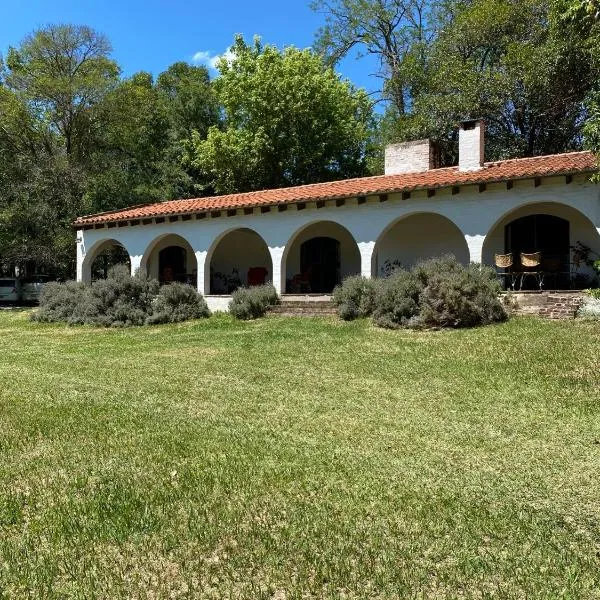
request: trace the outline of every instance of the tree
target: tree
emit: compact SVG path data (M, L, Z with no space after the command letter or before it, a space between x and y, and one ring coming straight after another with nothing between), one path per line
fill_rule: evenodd
M9 48L6 64L0 65L0 254L2 263L33 270L40 268L62 274L72 271L74 263L71 222L84 208L83 197L87 179L87 170L99 131L98 106L118 81L119 67L109 58L110 46L106 38L89 28L66 25L52 25L41 29L26 37L19 48Z
M238 36L232 48L233 60L222 59L219 64L220 77L215 80L215 88L224 113L223 127L211 126L206 140L195 139L195 165L210 174L216 192L225 193L295 185L361 175L365 174L372 108L365 92L356 90L327 67L318 56L309 50L299 50L291 47L281 51L271 45L263 47L257 39L252 47L248 45Z
M159 91L164 95L167 102L172 131L176 139L191 139L193 132L197 132L202 138L206 137L210 126L218 124L220 115L218 102L210 81L208 70L202 66L194 66L181 62L177 62L172 65L164 72L158 76L156 85Z
M9 48L3 78L4 85L18 95L36 117L47 124L51 131L57 134L68 156L75 155L80 159L84 157L87 149L89 136L93 131L93 109L118 82L119 67L109 56L112 47L105 37L86 26L60 25L49 25L26 37L19 48Z
M384 142L429 137L438 143L442 164L453 164L457 157L456 123L466 118L485 118L488 131L486 153L490 159L537 155L579 149L582 145L582 126L586 117L585 101L598 78L597 39L593 32L598 4L596 0L444 0L440 2L408 0L318 0L315 5L327 8L327 25L318 35L318 45L336 57L356 45L380 57L390 94L380 134Z
M313 10L325 13L326 22L317 35L317 49L325 55L331 64L335 64L355 48L359 55L373 55L378 59L380 70L379 76L384 80L382 91L384 98L390 100L397 114L403 115L409 106L416 75L421 71L424 58L423 54L433 34L430 3L426 0L313 0L312 5Z
M521 0L517 2L502 0L474 0L455 11L431 47L427 65L428 85L415 96L413 114L399 126L428 134L446 144L450 156L455 147L447 134L456 122L467 117L483 117L487 123L488 136L487 155L492 159L548 154L579 149L582 143L581 128L585 115L582 104L598 75L598 63L588 51L584 39L573 30L566 30L554 3L544 0Z
M177 63L160 75L156 83L148 73L139 73L127 79L119 79L120 68L110 57L110 44L104 36L85 26L49 25L27 36L19 47L9 49L5 65L0 59L0 269L42 270L64 276L72 276L74 271L74 248L71 222L79 215L175 197L197 196L204 192L206 183L189 159L194 131L202 139L211 125L218 124L219 111L206 68Z

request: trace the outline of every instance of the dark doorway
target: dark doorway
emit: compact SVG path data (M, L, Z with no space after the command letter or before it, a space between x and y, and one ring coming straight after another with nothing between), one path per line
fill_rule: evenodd
M514 220L505 227L505 245L507 253L512 252L514 257L515 264L518 268L521 253L529 253L540 252L542 261L540 269L549 274L554 275L554 279L559 287L569 287L570 255L570 226L569 221L555 216L543 214L536 214Z
M168 283L174 281L185 282L187 277L186 270L186 250L179 246L170 246L159 251L159 281L162 283Z
M301 246L300 260L301 272L309 279L311 292L316 293L330 293L336 285L340 283L341 279L341 274L340 243L336 239L328 237L316 237L304 242Z

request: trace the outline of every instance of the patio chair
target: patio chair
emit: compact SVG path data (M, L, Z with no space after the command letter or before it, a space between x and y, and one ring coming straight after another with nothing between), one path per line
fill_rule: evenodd
M541 291L543 286L544 274L541 268L542 256L541 252L526 253L520 252L520 260L522 269L521 274L520 290L522 289L525 278L528 277L533 276Z
M515 274L512 269L513 265L513 256L512 252L507 254L495 254L495 265L497 269L497 274L499 278L504 278L505 288L509 286L513 290L514 290L516 279ZM503 269L503 271L499 271L499 269Z
M261 285L265 283L268 272L265 267L249 267L247 277L248 286L256 286Z

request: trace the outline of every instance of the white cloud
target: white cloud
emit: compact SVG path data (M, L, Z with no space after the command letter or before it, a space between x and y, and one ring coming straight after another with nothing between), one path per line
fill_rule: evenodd
M225 58L230 64L234 58L234 54L228 49L222 54L214 54L210 51L199 51L194 54L191 61L195 64L202 64L213 70L217 71L217 65L220 59Z

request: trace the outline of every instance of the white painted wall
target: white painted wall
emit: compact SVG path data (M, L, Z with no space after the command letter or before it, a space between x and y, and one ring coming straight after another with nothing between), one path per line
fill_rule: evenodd
M284 212L272 211L262 215L258 209L251 215L222 216L181 222L96 229L77 231L77 279L85 279L85 273L100 243L108 239L113 239L123 244L130 254L133 271L142 263L156 239L164 234L177 234L187 241L198 262L198 288L203 293L208 293L209 269L207 259L226 232L241 228L250 228L265 240L273 261L273 283L280 292L286 276L293 276L299 269L299 242L303 235L316 235L304 227L320 221L334 222L346 229L345 244L348 248L352 238L359 259L353 258L351 266L343 268L345 275L356 270L368 276L372 273L374 248L382 233L393 223L401 218L424 213L437 214L447 218L458 227L466 241L471 261L481 262L482 256L489 263L495 227L511 213L524 207L553 203L564 204L581 213L591 223L584 237L580 223L574 223L577 239L590 240L588 245L597 247L600 230L600 205L599 188L590 182L588 176L576 176L572 184L566 186L564 177L544 178L541 186L535 187L532 180L516 181L512 189L507 191L505 183L487 185L487 191L480 193L476 186L463 187L458 195L452 195L450 190L439 190L434 197L428 198L426 192L413 193L409 200L402 200L400 194L391 194L385 203L375 197L360 205L355 198L338 208L332 201L319 209L309 204L305 210L298 211L294 205ZM437 243L435 235L423 235L433 245ZM286 258L286 246L291 257L288 265L281 270ZM484 248L484 240L491 231L491 236Z
M410 268L420 260L452 253L462 264L468 264L470 260L469 249L464 236L458 227L446 218L436 214L428 213L421 213L403 218L383 233L376 246L374 270L374 275L381 276L383 266L386 260L392 262L399 260L403 267Z

